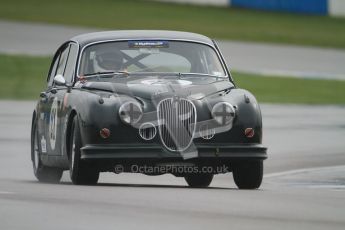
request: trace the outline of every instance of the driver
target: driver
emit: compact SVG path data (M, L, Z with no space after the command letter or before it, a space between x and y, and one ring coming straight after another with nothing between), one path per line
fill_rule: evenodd
M113 47L100 47L100 48L96 50L95 57L93 61L93 67L95 72L105 72L112 71L117 72L123 70L124 64L124 59L123 55L121 51Z

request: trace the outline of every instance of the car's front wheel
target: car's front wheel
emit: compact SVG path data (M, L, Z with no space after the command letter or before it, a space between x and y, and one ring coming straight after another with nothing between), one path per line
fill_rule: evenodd
M97 184L99 177L99 172L93 165L88 162L81 159L81 152L82 142L79 125L77 116L74 116L71 130L70 149L69 159L70 163L70 176L73 184L82 185L90 185Z
M185 180L190 187L200 188L204 188L209 186L211 183L213 178L213 174L200 173L197 173L193 174L188 174L184 176Z
M233 168L233 176L235 183L239 189L255 189L259 188L262 182L263 176L263 161L261 160L257 160L255 161L244 161L234 163Z
M58 183L60 180L62 176L63 171L62 169L45 166L41 161L41 151L38 138L38 134L37 125L36 121L35 121L32 127L31 142L31 152L33 167L34 174L37 179L41 182L52 183Z

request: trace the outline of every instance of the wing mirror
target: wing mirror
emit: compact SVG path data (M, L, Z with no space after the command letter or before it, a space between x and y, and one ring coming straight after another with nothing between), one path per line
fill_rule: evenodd
M66 86L66 81L62 75L60 74L59 74L55 76L53 82L54 80L54 84L56 84L58 86Z

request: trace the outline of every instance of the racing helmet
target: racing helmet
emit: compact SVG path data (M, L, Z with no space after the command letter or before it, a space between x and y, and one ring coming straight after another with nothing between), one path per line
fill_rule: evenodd
M93 62L93 67L95 72L120 71L123 67L124 59L123 55L121 51L115 48L105 47L98 47L100 48L95 51L95 56Z

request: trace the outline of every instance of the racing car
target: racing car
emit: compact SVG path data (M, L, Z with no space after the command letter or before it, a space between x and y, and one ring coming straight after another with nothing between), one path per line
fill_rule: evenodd
M125 172L142 173L148 175L160 175L168 173L184 178L190 187L208 187L216 174L232 173L235 183L239 189L256 189L261 186L263 175L263 162L267 157L267 148L262 145L262 118L259 105L255 97L248 91L237 86L215 41L203 35L188 32L143 30L97 32L79 35L68 40L59 47L53 58L46 81L46 90L42 92L32 115L31 146L31 156L34 174L40 182L59 182L64 170L68 170L73 184L82 185L97 185L101 171L119 173Z

